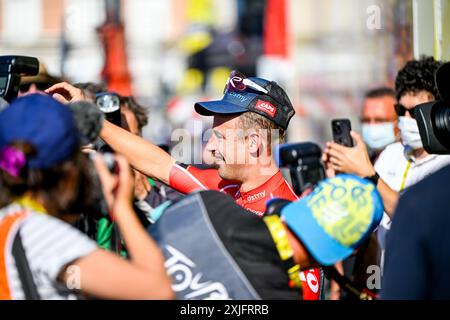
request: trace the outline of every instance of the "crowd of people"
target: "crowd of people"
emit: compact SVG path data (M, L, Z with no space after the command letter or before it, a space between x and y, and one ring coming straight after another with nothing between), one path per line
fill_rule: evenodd
M165 299L199 297L194 292L186 293L173 271L174 246L178 233L190 253L183 260L195 260L196 248L217 241L211 248L223 254L224 263L205 261L187 264L191 267L216 268L218 273L203 281L218 280L223 287L220 297L234 298L228 285L243 294L234 297L273 299L358 299L450 298L450 282L443 263L431 263L433 255L448 260L450 256L444 227L449 225L447 217L441 216L446 207L424 206L422 199L433 187L428 176L450 164L450 156L428 154L423 147L413 109L419 104L440 98L435 82L435 72L443 64L429 56L408 62L397 74L394 88L381 87L366 92L361 114L362 134L351 132L355 146L348 147L335 142L327 142L321 159L328 177L301 194L296 194L275 162L274 146L284 143L288 126L295 112L288 95L276 82L233 71L226 82L223 99L196 103L193 107L199 115L213 117L212 134L205 147L205 165L181 163L169 154L167 146L158 146L142 137L142 129L147 123L147 111L132 97L124 97L108 91L103 84L62 82L55 78L23 78L19 96L0 112L0 247L3 252L0 262L0 299ZM101 120L98 139L88 142L82 135L70 106L78 102L90 102L93 109L104 95L120 104L120 120L114 124L107 116ZM206 216L196 220L188 214L187 208L199 193ZM371 286L373 267L379 268L381 285ZM443 169L439 184L443 186L448 170ZM202 232L205 223L213 236L209 237ZM433 271L433 281L427 281L424 274ZM167 231L170 218L178 225ZM445 199L445 187L439 190Z

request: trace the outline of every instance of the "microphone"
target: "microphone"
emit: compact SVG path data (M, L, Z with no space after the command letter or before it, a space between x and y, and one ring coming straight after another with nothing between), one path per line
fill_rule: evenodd
M90 102L84 101L75 101L77 102L69 103L68 105L72 111L74 116L75 122L81 136L81 144L84 145L91 143L94 143L97 139L101 130L104 118L104 114L100 110L96 104Z

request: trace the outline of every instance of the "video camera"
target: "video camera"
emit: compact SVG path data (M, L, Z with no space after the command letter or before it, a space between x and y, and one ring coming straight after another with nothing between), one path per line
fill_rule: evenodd
M33 76L38 74L39 70L39 62L37 58L25 56L0 56L0 97L9 102L16 98L19 91L21 76Z
M120 127L122 126L121 115L120 96L113 92L103 92L95 94L95 104L103 114L105 119L116 125ZM114 152L110 146L109 147L103 139L99 138L94 143L96 151L112 153Z
M292 185L294 190L297 195L301 195L305 190L314 186L322 179L326 178L325 170L321 160L322 151L318 145L311 142L305 142L303 143L287 143L278 145L275 152L277 163L280 168L285 168L289 169Z
M424 148L428 153L435 154L450 154L450 62L447 62L438 69L435 76L435 80L441 99L436 101L420 104L414 108L414 114L418 125L419 131Z
M96 94L96 98L95 103L104 114L105 115L105 119L118 126L121 126L120 98L120 96L113 92L104 92Z

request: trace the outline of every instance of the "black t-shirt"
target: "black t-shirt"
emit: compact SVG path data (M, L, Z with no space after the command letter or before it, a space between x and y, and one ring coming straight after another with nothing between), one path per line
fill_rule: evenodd
M447 166L408 189L400 199L387 240L386 256L381 295L383 299L450 299L450 166Z

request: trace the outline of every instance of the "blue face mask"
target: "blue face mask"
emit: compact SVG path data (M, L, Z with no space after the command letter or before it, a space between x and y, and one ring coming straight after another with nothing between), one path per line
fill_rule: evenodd
M362 124L362 137L364 141L370 148L375 149L381 149L394 142L395 142L394 125L392 122L385 122L377 124Z

